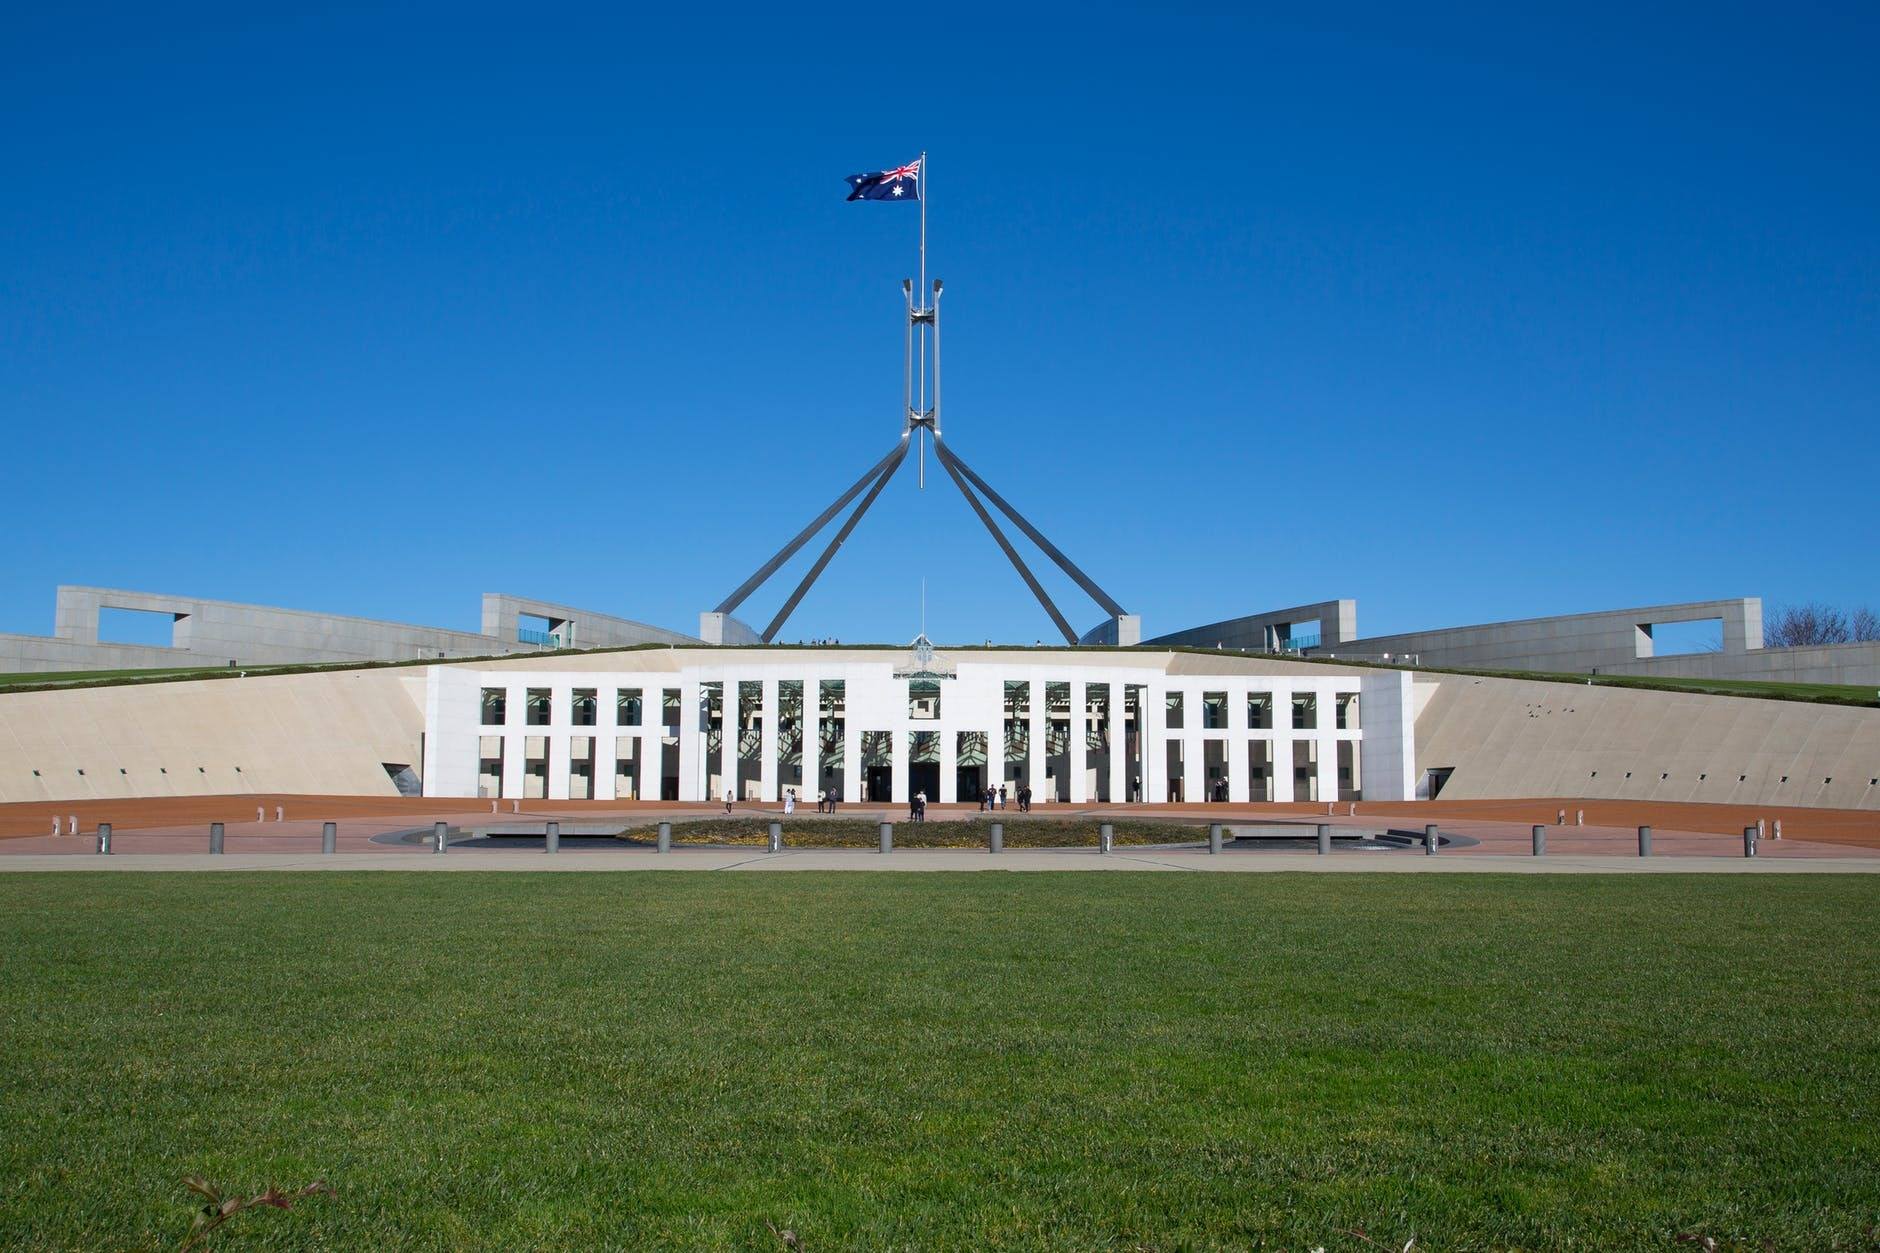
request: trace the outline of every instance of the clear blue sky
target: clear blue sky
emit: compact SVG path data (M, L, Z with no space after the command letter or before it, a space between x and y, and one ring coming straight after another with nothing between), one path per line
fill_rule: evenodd
M0 23L1 630L46 632L60 581L163 590L473 628L486 589L559 600L687 629L898 436L901 278L914 266L915 210L844 202L843 175L931 152L931 259L946 284L946 428L952 445L1156 632L1301 601L1356 596L1367 633L1722 595L1880 603L1875 499L1880 460L1880 10L1872 6L1349 8L1322 20L1296 10L864 6L856 11L480 7L121 9L12 5ZM926 493L897 480L784 633L903 641L915 633L922 576L935 639L1049 639L1050 624L932 463ZM1079 628L1102 614L1054 579ZM764 621L794 580L779 580L746 614Z

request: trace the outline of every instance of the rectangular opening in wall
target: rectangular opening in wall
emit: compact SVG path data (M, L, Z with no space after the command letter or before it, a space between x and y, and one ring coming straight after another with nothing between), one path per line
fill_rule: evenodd
M168 648L174 645L175 622L186 616L167 612L105 607L99 610L98 629L99 642L106 643Z
M1294 779L1292 800L1297 801L1315 802L1320 799L1318 781L1318 741L1314 739L1299 739L1294 741L1293 752Z
M638 727L642 725L643 712L643 689L637 688L616 689L616 722L619 727Z
M1360 756L1360 745L1358 741L1340 739L1337 743L1336 778L1337 800L1350 802L1362 800Z
M805 726L804 680L781 680L777 686L777 728L776 739L778 787L800 794L805 784L802 771Z
M642 796L640 784L641 770L641 739L637 736L620 736L615 738L615 798L619 800L639 800Z
M500 799L503 794L502 782L503 770L503 737L495 735L480 736L478 779L478 797L485 799Z
M573 690L571 708L573 726L597 726L598 701L596 688L578 688Z
M500 726L506 723L506 706L507 694L504 688L482 688L480 704L482 725L491 726Z
M1272 800L1272 775L1273 755L1271 742L1266 740L1253 740L1248 742L1249 764L1249 801L1264 802Z
M1641 648L1639 655L1661 657L1722 652L1722 618L1691 621L1639 625Z
M548 750L546 737L540 736L525 736L523 795L525 799L545 799L547 795L548 767Z
M575 736L570 738L569 782L568 799L584 800L593 798L594 758L595 736Z
M526 725L535 726L545 726L550 724L552 719L552 699L551 688L529 688L526 693Z
M518 618L517 641L552 648L568 647L562 621L536 614L519 613Z

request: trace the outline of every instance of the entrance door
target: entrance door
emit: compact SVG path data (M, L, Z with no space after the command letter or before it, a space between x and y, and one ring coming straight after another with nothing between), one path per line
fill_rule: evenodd
M892 767L887 764L867 767L866 789L868 801L876 803L884 803L891 800L892 784Z
M956 769L957 797L960 801L977 804L982 797L984 787L981 766L963 766Z
M923 791L930 803L939 803L940 766L935 762L910 762L909 767L909 798Z

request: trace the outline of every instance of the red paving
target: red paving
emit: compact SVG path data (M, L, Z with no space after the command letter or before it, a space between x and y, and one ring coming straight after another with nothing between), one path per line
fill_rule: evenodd
M1358 803L1355 820L1344 802L1336 806L1333 825L1420 830L1428 822L1482 843L1453 853L1528 855L1531 824L1547 824L1550 854L1636 856L1636 826L1653 826L1655 855L1740 856L1742 828L1762 820L1768 833L1781 819L1784 839L1764 838L1758 853L1774 858L1880 856L1880 812L1599 800L1533 800ZM174 797L0 805L0 854L93 853L97 823L112 822L115 853L206 852L208 823L224 822L226 852L318 852L323 821L336 821L338 849L350 852L415 853L423 846L374 844L373 835L445 821L453 826L491 824L489 801L445 798L262 795L256 796ZM1325 804L1082 805L1040 805L1037 817L1115 816L1170 819L1192 823L1327 819ZM554 816L573 821L722 814L719 803L535 801L501 802L496 820L536 825ZM893 806L843 805L845 815L897 819L905 811ZM976 805L928 806L931 819L977 817ZM780 806L748 803L735 811L754 820L780 816ZM50 835L53 817L78 820L81 836ZM815 820L813 811L799 811L796 821ZM1563 808L1569 825L1555 825Z

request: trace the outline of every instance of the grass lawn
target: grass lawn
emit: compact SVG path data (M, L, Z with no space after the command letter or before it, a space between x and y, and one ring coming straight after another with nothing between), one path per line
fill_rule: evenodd
M794 1229L810 1249L1363 1247L1342 1228L1422 1249L1667 1248L1684 1232L1715 1236L1723 1248L1871 1248L1880 1203L1880 885L1864 877L1577 877L1045 874L80 874L0 876L0 1248L174 1248L192 1214L180 1177L198 1174L231 1191L330 1180L338 1196L237 1216L210 1247L780 1248L764 1224Z

